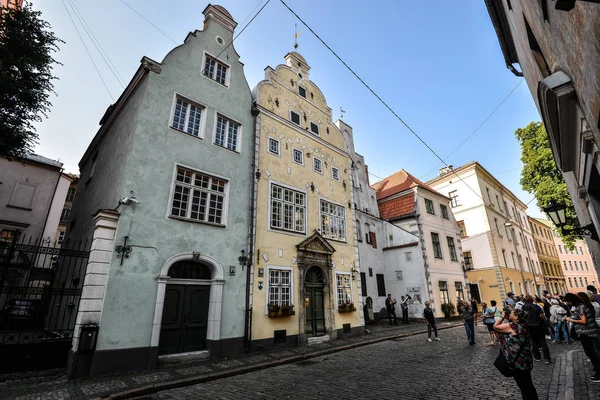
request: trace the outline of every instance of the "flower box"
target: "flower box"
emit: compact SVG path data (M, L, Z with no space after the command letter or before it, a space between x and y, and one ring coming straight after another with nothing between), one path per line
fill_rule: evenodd
M356 308L353 303L345 303L338 306L338 312L341 313L346 313L355 312L356 310Z
M294 306L288 304L280 306L276 303L270 303L268 306L268 317L271 318L287 317L290 316L295 315Z
M295 315L295 311L293 310L286 312L280 310L278 311L269 311L268 313L268 317L271 318L277 318L286 317L290 316Z

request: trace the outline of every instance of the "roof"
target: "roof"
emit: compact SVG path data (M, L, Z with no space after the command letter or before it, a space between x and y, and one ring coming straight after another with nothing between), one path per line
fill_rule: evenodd
M399 197L384 201L378 204L380 214L380 218L386 220L392 220L415 212L414 195L413 193L409 193Z
M61 162L54 160L48 158L37 154L31 153L29 153L23 157L23 159L29 161L49 166L58 168L62 168L63 164Z
M223 13L224 15L233 20L233 18L231 14L223 7L219 5L213 5L213 7Z
M383 248L383 251L391 250L415 246L419 244L418 240L417 242L413 242L404 244L386 247Z
M381 200L411 188L420 187L439 195L443 197L446 197L432 188L432 187L424 183L403 169L378 182L370 186L377 192L377 200Z

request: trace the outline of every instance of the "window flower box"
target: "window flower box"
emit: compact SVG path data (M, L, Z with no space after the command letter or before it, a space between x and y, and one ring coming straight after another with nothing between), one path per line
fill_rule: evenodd
M294 306L292 305L286 305L280 306L276 303L270 303L268 306L268 318L275 318L286 317L290 316L295 315Z
M343 303L338 305L338 312L341 313L346 313L355 312L356 310L356 306L355 308L354 303L348 302L347 303Z

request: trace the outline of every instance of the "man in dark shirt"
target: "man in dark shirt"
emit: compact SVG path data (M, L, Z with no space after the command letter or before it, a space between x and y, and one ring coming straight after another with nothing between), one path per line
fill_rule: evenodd
M592 303L593 302L598 302L596 303L600 304L600 296L598 293L596 288L592 285L588 285L586 289L589 291L591 291L593 294L591 298Z
M395 306L396 302L395 300L391 298L391 294L388 294L388 296L385 301L386 310L388 314L389 324L392 325L392 317L394 325L398 325L396 318L395 310Z
M459 308L459 312L462 321L465 326L468 341L470 345L475 345L475 333L473 307L466 301L462 301Z
M532 349L535 361L541 361L540 348L542 348L546 364L551 364L551 359L549 349L546 342L545 335L545 316L543 308L539 305L535 303L533 297L530 295L525 295L525 303L521 309L527 312L527 324L532 342Z
M472 296L471 305L472 310L473 308L474 325L477 326L477 321L478 307L478 303L474 296L473 298ZM485 311L484 309L483 311Z
M401 296L401 302L402 318L402 322L403 324L407 324L409 323L408 316L408 302L410 298L407 294L407 296L406 300L404 296Z
M432 342L431 335L432 329L436 338L433 338L438 341L440 340L437 335L437 328L434 313L430 306L430 302L426 300L425 304L425 308L423 312L423 317L427 323L428 337L428 342Z

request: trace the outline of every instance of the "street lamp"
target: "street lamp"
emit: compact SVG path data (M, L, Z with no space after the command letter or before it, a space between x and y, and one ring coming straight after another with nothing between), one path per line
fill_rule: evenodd
M597 240L598 236L594 226L591 224L581 227L570 229L565 229L564 226L567 225L566 216L566 206L562 203L556 203L553 199L550 204L542 209L548 216L556 227L560 228L563 235L571 233L578 235L586 235L591 237Z

